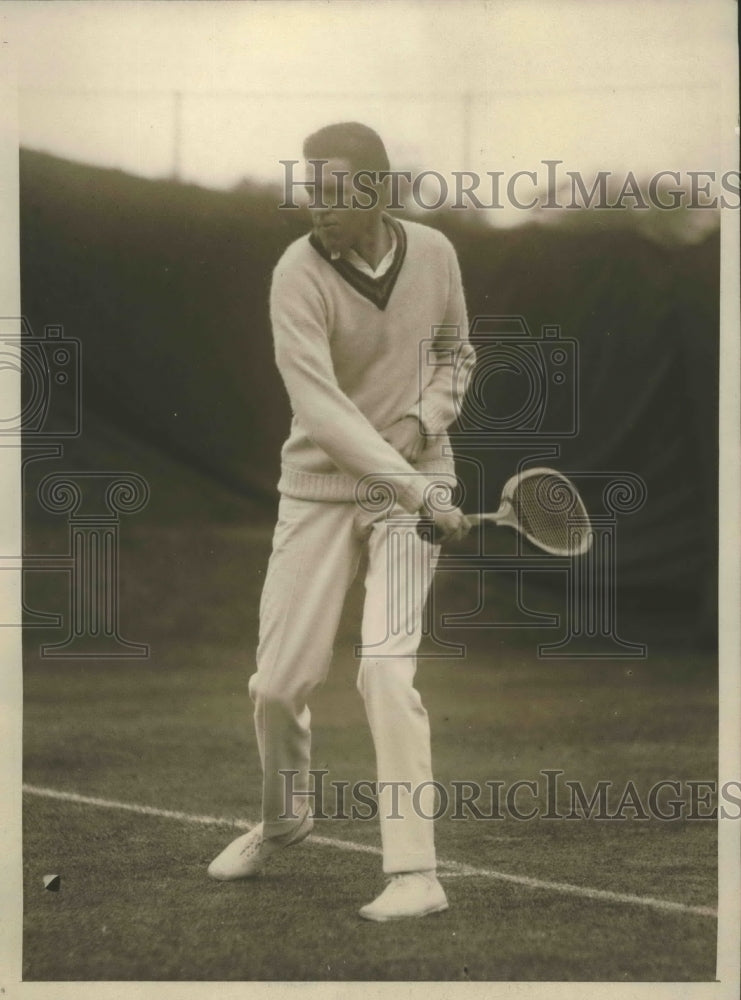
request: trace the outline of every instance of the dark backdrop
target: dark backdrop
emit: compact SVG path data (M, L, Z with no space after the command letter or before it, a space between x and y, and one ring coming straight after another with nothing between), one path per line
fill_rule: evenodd
M59 324L82 344L84 434L67 449L71 461L109 468L100 427L116 428L119 468L128 448L133 471L140 445L163 455L161 484L150 470L153 492L166 491L170 517L188 505L187 490L174 487L172 469L194 470L230 491L234 499L272 515L281 446L291 414L273 359L267 301L271 270L285 246L307 229L302 212L278 211L276 192L247 184L229 193L163 181L151 181L23 150L20 175L22 310L37 338L47 324ZM649 239L622 218L617 225L608 212L582 212L579 219L502 231L450 212L427 214L423 220L446 231L458 250L472 319L479 315L522 315L536 338L543 324L558 324L562 337L578 343L579 434L560 439L559 468L584 472L629 471L643 478L649 491L646 504L619 524L619 584L639 602L697 614L712 634L715 616L719 245L717 230L694 243ZM515 452L490 449L485 451L487 505L495 506L501 484L511 471ZM522 381L505 373L491 383L500 415L521 404ZM469 464L460 462L461 476L476 497ZM547 419L557 428L560 418L557 401Z

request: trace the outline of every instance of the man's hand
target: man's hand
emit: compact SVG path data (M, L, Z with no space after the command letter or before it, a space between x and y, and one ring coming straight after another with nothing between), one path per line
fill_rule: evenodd
M423 517L432 520L434 525L434 536L433 540L435 544L460 541L468 534L472 526L469 520L461 510L456 507L451 510L441 511L431 511L425 508L420 512Z
M421 425L415 416L407 415L382 432L382 437L405 459L412 464L416 462L426 447L426 440L422 432Z

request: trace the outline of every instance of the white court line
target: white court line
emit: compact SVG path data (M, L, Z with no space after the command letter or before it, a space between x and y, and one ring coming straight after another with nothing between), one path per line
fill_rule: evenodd
M440 877L467 877L503 881L533 889L554 891L563 894L569 894L605 902L637 905L670 912L679 912L708 917L717 917L717 911L710 907L697 906L656 898L602 890L573 884L549 881L470 866L462 863L437 859ZM168 810L137 804L86 796L28 784L23 784L23 791L28 794L86 805L127 811L143 815L172 819L190 823L245 829L250 829L255 825L247 820L193 814ZM311 834L308 840L317 844L351 852L381 855L381 850L374 846Z

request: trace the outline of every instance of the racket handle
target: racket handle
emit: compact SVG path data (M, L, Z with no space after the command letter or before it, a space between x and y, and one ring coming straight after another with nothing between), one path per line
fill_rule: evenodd
M468 519L472 525L477 525L483 523L500 523L502 520L504 515L497 512L495 513L487 513L471 514L467 515Z

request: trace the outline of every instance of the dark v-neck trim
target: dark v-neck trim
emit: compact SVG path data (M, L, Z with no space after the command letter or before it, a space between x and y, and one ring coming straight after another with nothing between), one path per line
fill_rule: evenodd
M384 219L393 229L397 238L397 243L392 264L380 278L373 278L360 271L343 258L333 259L316 235L312 232L309 237L310 244L355 290L373 303L380 310L385 310L394 288L407 251L407 239L404 227L395 219L385 214Z

